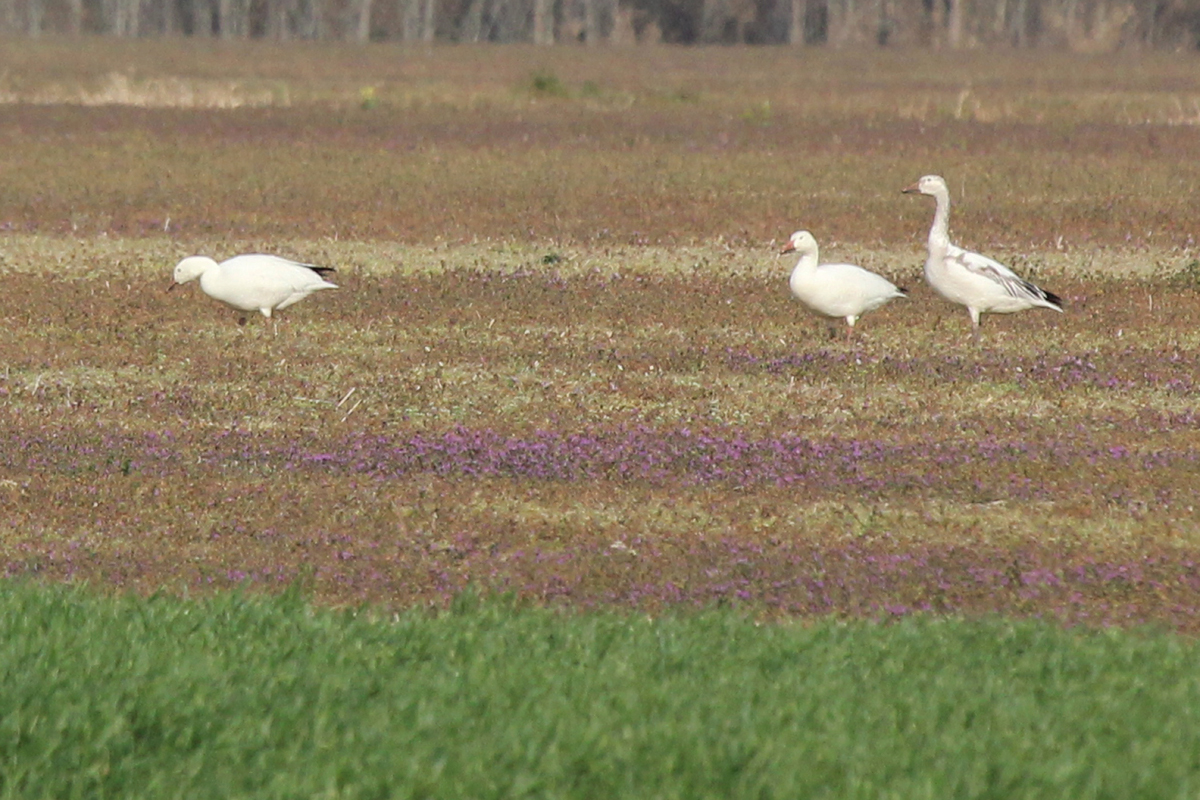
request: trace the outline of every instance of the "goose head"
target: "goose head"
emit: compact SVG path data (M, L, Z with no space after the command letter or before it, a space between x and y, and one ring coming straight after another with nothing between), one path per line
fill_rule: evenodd
M948 188L946 182L941 176L933 175L926 175L913 184L902 190L902 193L921 194L936 196L940 194L948 194Z
M192 256L184 259L175 266L173 273L173 283L168 287L168 291L178 285L186 283L196 279L209 269L217 265L213 259L203 256Z
M805 230L801 230L792 234L787 244L780 252L783 254L797 252L803 255L808 255L817 251L817 242L811 233Z

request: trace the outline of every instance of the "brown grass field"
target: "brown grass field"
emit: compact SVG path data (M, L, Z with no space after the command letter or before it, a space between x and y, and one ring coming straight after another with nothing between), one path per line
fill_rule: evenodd
M732 603L761 615L891 616L917 612L1040 615L1080 624L1155 624L1200 631L1200 414L1200 260L1200 71L1197 57L886 53L769 49L400 48L48 41L0 48L0 313L6 334L0 341L0 564L9 574L127 589L197 593L238 585L271 590L302 579L327 603L440 604L467 585L575 608L611 604L650 611ZM982 345L971 345L967 313L936 299L919 274L933 203L898 191L926 172L946 174L957 202L951 226L959 242L993 255L1066 298L1068 310L986 318ZM167 295L171 267L183 255L267 251L337 267L340 290L311 297L272 323L227 310L190 285ZM800 226L814 231L828 260L854 259L908 287L911 295L863 318L854 344L789 298L779 245Z

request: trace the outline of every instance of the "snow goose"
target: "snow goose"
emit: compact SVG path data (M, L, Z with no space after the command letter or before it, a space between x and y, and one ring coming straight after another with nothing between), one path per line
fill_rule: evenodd
M309 265L272 255L250 254L236 256L220 263L206 256L191 256L180 261L173 270L174 282L169 289L199 278L201 289L209 296L239 310L246 311L259 311L267 318L318 290L337 288L335 284L325 281L322 276L334 268Z
M792 294L812 310L829 317L843 317L848 324L847 337L848 342L858 317L876 308L895 298L905 297L904 292L886 279L859 266L848 264L818 264L818 244L810 232L802 230L793 233L781 254L796 252L800 254L800 259L791 274L789 283Z
M932 288L945 299L967 307L973 323L973 337L978 340L981 313L1012 313L1038 307L1062 311L1062 300L1057 296L1018 276L1007 267L983 255L962 249L949 241L948 226L950 201L947 184L941 176L927 175L905 189L904 193L929 195L935 198L936 209L928 240L928 253L924 269L925 278Z

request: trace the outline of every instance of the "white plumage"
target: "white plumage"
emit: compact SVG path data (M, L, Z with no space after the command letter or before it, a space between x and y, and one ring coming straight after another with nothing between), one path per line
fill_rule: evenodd
M983 255L960 248L950 242L948 228L950 200L946 183L941 176L928 175L902 191L933 196L936 202L935 214L928 240L928 253L924 269L925 278L932 288L945 299L967 307L973 323L973 335L978 338L981 313L1012 313L1038 307L1062 311L1062 300L1057 296L1018 276L1007 267Z
M877 308L894 298L905 297L904 292L886 279L859 266L848 264L819 264L819 249L815 238L807 231L797 231L790 238L782 253L796 252L800 254L800 260L792 271L789 283L793 295L812 310L829 317L844 318L848 324L847 335L848 340L858 318L867 312Z
M321 273L335 271L329 267L318 267L271 255L249 254L236 256L220 263L206 256L191 256L180 261L174 269L174 282L170 288L199 278L201 289L209 296L241 311L259 311L267 318L318 290L338 288L324 280Z

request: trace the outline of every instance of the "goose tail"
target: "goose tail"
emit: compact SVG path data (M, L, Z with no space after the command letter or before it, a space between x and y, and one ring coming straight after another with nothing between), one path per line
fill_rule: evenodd
M1051 292L1039 288L1039 292L1048 305L1061 312L1064 310L1064 302L1061 297Z

